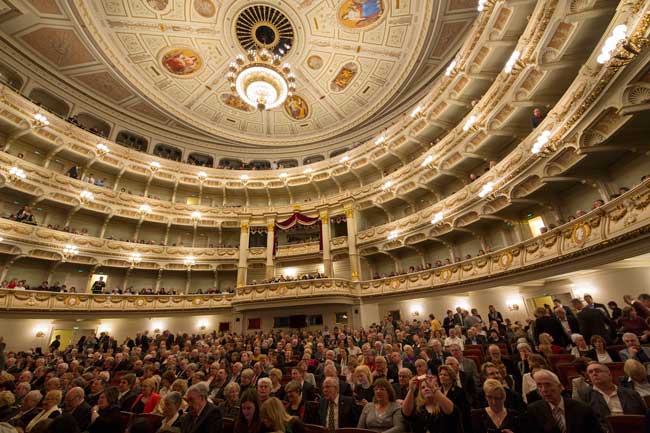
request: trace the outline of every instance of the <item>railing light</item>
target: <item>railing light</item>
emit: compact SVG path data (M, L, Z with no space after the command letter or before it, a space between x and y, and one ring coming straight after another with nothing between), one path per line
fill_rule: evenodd
M624 23L615 27L612 32L612 35L606 39L605 43L601 50L601 52L597 59L598 64L602 64L606 63L612 58L612 54L621 42L622 42L626 39L626 35L628 28Z
M477 116L476 115L472 115L466 122L464 126L463 127L463 131L468 132L473 125L474 125L477 120Z

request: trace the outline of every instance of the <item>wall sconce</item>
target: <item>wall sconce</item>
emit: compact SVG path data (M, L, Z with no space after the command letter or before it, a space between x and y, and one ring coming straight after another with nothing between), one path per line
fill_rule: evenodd
M43 331L38 331L35 333L35 337L38 338L44 338L45 336L45 332Z
M34 127L37 128L41 128L49 125L50 123L46 116L40 113L36 113L34 116L35 121L34 123Z
M250 178L249 175L245 174L242 174L240 177L240 179L243 185L246 185L248 182Z
M98 156L103 156L110 152L109 148L103 143L99 143L96 147Z
M94 200L94 194L88 190L84 190L80 192L80 199L81 203L86 204Z
M415 304L410 307L410 309L411 315L417 317L420 315L422 308L422 306L418 304Z
M143 216L146 215L150 214L152 211L152 207L147 204L142 204L138 209L138 213Z
M63 261L64 261L73 257L74 256L79 254L79 250L75 245L71 244L66 244L64 248L63 249Z
M199 171L197 174L197 176L199 180L200 183L204 182L207 178L207 173L204 171Z
M187 256L184 260L184 264L188 271L196 264L196 261L194 256Z
M201 219L202 215L200 211L194 211L191 213L191 217L192 221L196 223L197 222Z
M8 173L8 177L9 181L13 181L12 182L26 179L27 176L23 169L14 166L12 167L11 167Z
M201 331L205 331L207 328L207 322L203 320L199 320L201 321L198 321L197 326Z
M520 307L519 306L520 299L518 298L509 298L507 299L506 300L506 304L509 311L518 311Z
M132 269L138 264L142 261L142 256L138 253L131 253L129 257L129 259L131 264L130 268Z
M152 161L149 166L149 168L153 174L154 173L156 172L161 168L161 164L160 163L156 161Z

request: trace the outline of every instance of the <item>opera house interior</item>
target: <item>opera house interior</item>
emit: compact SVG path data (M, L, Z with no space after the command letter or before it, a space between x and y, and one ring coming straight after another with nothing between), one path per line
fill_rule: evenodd
M506 433L650 433L650 1L639 0L0 0L0 432L361 433Z

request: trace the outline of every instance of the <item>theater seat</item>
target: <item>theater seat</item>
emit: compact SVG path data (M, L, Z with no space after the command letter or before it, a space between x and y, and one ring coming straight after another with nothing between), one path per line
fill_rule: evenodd
M155 414L147 413L149 414L138 414L133 416L131 422L134 423L139 420L143 419L147 421L154 431L157 431L160 427L163 421L163 417L159 415Z
M616 415L612 416L607 416L607 423L611 433L642 433L647 432L648 428L647 417L643 415Z
M319 425L313 424L306 424L304 425L305 429L305 433L325 433L326 429L323 427Z
M377 433L373 430L364 429L356 428L343 428L339 429L336 429L335 432L338 433Z

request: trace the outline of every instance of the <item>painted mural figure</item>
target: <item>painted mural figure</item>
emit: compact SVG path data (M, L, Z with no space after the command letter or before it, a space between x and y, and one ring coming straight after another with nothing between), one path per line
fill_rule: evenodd
M383 1L381 0L346 0L341 6L339 10L339 17L343 25L350 28L361 28L366 27L378 21L384 12Z

